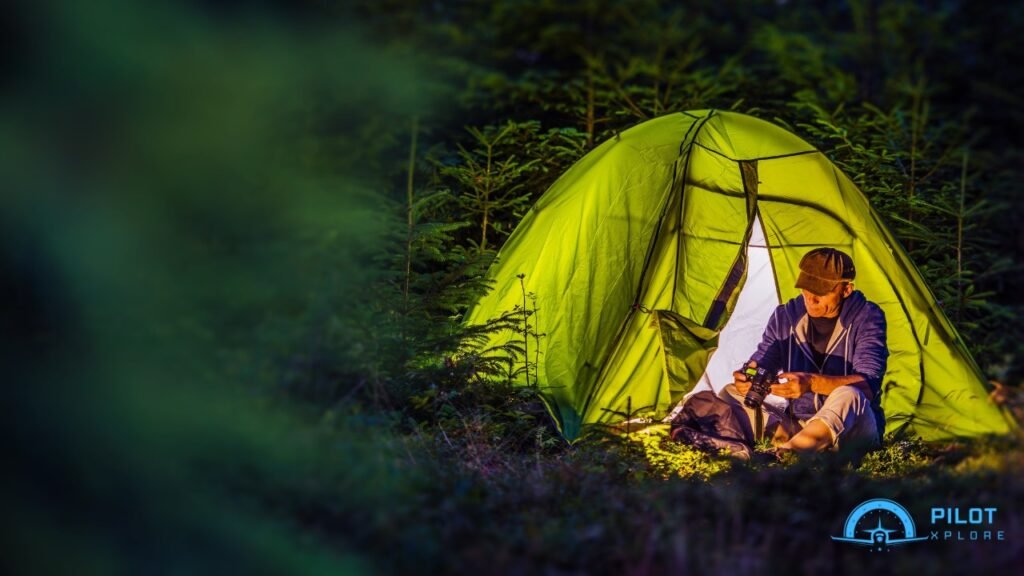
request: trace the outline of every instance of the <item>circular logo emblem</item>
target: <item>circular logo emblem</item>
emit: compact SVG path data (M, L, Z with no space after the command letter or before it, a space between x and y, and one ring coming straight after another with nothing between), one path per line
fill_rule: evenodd
M853 509L845 522L842 536L832 536L832 540L870 547L872 551L882 552L887 551L894 546L929 539L917 536L914 522L905 508L896 502L888 499L873 499L864 502Z

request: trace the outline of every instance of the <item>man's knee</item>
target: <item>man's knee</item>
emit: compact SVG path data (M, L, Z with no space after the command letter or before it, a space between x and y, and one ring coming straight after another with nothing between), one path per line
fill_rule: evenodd
M833 391L826 399L822 406L822 409L828 408L838 412L844 412L851 411L855 413L860 414L864 412L870 408L870 402L865 395L858 387L852 386L840 386Z
M822 420L829 428L833 434L836 447L842 442L847 442L853 440L877 445L878 437L874 415L870 406L870 402L860 389L852 386L841 386L830 394L816 415L816 419Z

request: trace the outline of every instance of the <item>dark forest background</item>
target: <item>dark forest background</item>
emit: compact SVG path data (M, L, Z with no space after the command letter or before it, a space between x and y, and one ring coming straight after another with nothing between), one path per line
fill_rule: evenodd
M865 192L915 262L993 384L993 399L1022 414L1024 285L1024 114L1021 66L1024 4L956 1L614 0L146 2L11 3L1 8L0 95L0 278L7 473L0 479L6 524L1 565L6 573L702 573L852 572L891 570L1009 573L1024 563L1024 449L1019 436L931 445L896 437L857 468L826 460L740 466L647 436L601 434L569 447L558 434L533 390L507 382L516 350L483 350L480 335L507 325L464 326L461 315L487 287L482 275L522 215L557 177L597 144L646 119L686 109L731 109L774 121L822 149ZM878 558L831 543L851 507L870 497L894 498L923 520L930 506L994 506L1006 542L928 542Z

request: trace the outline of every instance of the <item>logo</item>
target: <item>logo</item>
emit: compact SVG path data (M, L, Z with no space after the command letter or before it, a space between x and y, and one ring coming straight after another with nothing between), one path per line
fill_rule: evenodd
M929 540L927 536L918 536L914 522L905 508L896 502L888 499L872 499L859 504L849 515L845 523L842 536L832 536L832 540L870 547L872 551L882 552L889 551L892 547L920 541Z

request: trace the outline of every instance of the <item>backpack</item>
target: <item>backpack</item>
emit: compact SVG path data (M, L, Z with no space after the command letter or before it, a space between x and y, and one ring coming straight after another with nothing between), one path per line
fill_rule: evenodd
M671 421L670 434L674 440L687 443L705 452L716 453L724 450L733 457L748 461L753 455L754 436L749 416L739 404L727 402L710 390L697 393L687 399L681 410Z

